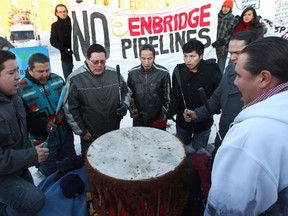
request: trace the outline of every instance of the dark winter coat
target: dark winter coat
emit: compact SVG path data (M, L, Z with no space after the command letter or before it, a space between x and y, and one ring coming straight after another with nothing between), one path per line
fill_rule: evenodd
M216 88L217 88L222 77L222 73L219 68L217 64L209 61L201 60L198 65L198 68L196 73L191 72L184 63L176 66L179 71L183 92L187 107L187 109L193 110L198 107L202 106L202 102L198 94L198 88L203 87L205 91L208 99L210 97ZM185 108L183 100L181 94L180 88L175 75L175 67L172 78L171 101L169 105L169 113L173 115L177 114L176 123L182 128L188 131L199 132L210 129L213 123L212 118L201 122L197 122L189 123L184 120L183 115Z
M38 158L36 150L31 144L28 139L26 123L26 113L21 98L17 96L8 97L0 93L0 176L13 174L20 175L31 166L38 164Z
M73 71L68 80L66 85L67 87L67 93L64 101L66 101L64 108L68 123L69 123L75 134L82 136L86 135L87 132L91 133L93 140L104 134L113 130L119 129L121 118L116 114L116 110L118 107L120 102L120 94L122 100L121 103L125 103L128 108L130 101L131 93L127 86L127 85L122 76L120 78L120 93L119 95L119 78L114 68L106 66L103 73L100 75L93 75L85 61L84 65Z
M127 85L131 89L132 93L132 97L134 100L135 106L138 110L139 116L136 121L141 121L144 125L148 126L154 121L158 119L163 119L163 105L166 109L170 101L170 75L167 69L162 66L154 63L152 67L149 71L145 71L141 65L135 67L130 70L128 74Z
M29 135L30 140L36 145L46 141L48 134L46 130L47 123L56 119L57 128L55 132L50 136L48 144L49 147L54 147L63 144L65 139L68 128L68 125L66 121L65 116L61 109L59 113L55 113L56 109L62 89L65 84L64 80L59 76L57 74L51 73L49 79L45 85L40 84L39 81L34 78L26 71L25 75L19 83L24 104L27 114L27 123Z
M260 17L256 17L258 18L251 22L251 24L249 25L249 29L246 30L251 30L255 32L257 36L257 39L259 39L263 38L265 33L266 33L266 28L264 24L260 23ZM237 16L238 20L239 20L237 24L236 24L232 35L233 35L238 33L237 30L238 25L245 25L245 24L241 19L241 17Z
M219 123L219 132L222 138L223 139L229 129L230 124L232 123L234 119L242 109L243 103L241 100L242 95L238 89L234 84L234 81L236 77L235 68L235 64L229 64L226 69L222 79L219 85L210 98L209 97L208 103L213 114L219 114L221 110L221 115ZM201 106L200 108L196 108L195 110L197 117L197 121L202 121L206 119L209 119L210 115L205 107ZM221 141L217 135L215 141L215 145L218 149L221 143Z
M73 60L72 55L64 51L64 49L65 47L70 49L71 51L71 32L72 30L71 21L68 15L67 17L64 21L64 19L57 18L59 19L51 25L51 29L50 42L51 45L56 48L59 49L61 56L61 61L68 62L72 62Z
M228 53L228 45L235 26L237 24L238 20L231 12L225 15L221 10L218 14L217 36L216 40L218 44L219 43L216 49L223 55Z

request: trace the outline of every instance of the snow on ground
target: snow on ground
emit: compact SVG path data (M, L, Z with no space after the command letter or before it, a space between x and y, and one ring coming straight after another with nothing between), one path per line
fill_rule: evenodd
M63 77L60 55L59 51L51 46L49 42L49 34L46 33L41 35L42 41L42 45L48 47L51 67L51 71ZM39 173L35 167L31 167L30 170L34 179L35 184L37 185L43 178L43 176ZM130 114L129 113L122 119L120 127L122 128L127 127L132 127L132 118L130 118ZM75 135L74 138L75 149L78 155L79 154L80 154L81 149L80 144L80 139L78 135ZM176 134L175 123L171 120L168 121L169 126L167 130L169 132L173 134ZM216 131L217 131L215 126L212 126L211 131L210 140L209 138L209 143L212 143L214 140L216 135ZM220 115L214 115L214 121L218 128L218 125ZM75 62L74 60L74 70L82 64L82 62ZM124 78L127 78L127 74L122 74Z

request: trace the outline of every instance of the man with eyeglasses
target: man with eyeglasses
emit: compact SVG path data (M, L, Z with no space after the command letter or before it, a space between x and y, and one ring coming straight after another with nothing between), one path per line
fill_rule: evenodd
M49 149L49 155L45 162L39 164L38 169L43 176L48 176L56 171L59 166L59 162L69 157L75 156L76 154L74 147L74 137L73 132L70 126L67 122L62 108L56 114L57 105L60 98L61 91L65 84L63 78L54 73L50 72L50 62L49 57L41 53L35 53L28 59L28 67L23 78L19 83L21 96L22 96L27 115L27 124L30 141L36 146L46 141Z
M84 157L91 143L100 136L106 133L120 128L120 120L126 115L130 101L131 93L124 79L120 73L117 73L115 69L106 65L106 50L101 44L93 44L88 49L86 55L86 59L83 65L71 73L67 82L67 92L65 97L67 101L64 106L65 113L68 121L72 128L75 134L79 135L81 139L81 152Z
M168 69L160 65L155 63L155 50L153 46L149 44L144 44L140 49L139 53L141 64L131 69L128 73L128 78L127 83L132 92L132 96L130 109L130 114L133 119L133 126L137 126L154 127L165 130L166 128L166 115L165 110L168 110L168 105L170 101L170 75Z

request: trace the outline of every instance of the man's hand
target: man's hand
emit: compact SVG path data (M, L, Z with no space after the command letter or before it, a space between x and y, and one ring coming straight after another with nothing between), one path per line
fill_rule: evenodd
M81 138L87 141L88 141L92 139L92 135L88 132L83 136L81 136Z
M63 51L67 54L71 56L73 53L73 52L70 48L66 47L63 47Z
M40 163L46 160L49 154L49 149L44 147L43 146L44 143L43 143L41 144L40 144L35 147L37 152L38 159L38 163Z
M53 124L55 123L52 121L50 122L48 122L46 126L46 129L45 129L48 134L51 129L53 133L57 128L57 124Z
M183 117L186 122L190 122L196 120L197 118L197 116L195 112L191 110L186 109L183 114Z
M223 46L227 43L226 42L224 38L220 38L222 39L219 39L211 44L212 46L212 47L216 48L222 46Z
M121 105L120 103L119 108L116 109L116 114L121 117L125 116L127 114L128 106L124 103L122 104Z
M211 44L213 48L219 47L218 46L217 41L216 41Z
M222 38L218 40L217 41L218 46L224 46L226 42L224 38Z
M129 109L130 113L130 117L134 119L134 120L138 118L139 115L138 110L137 108L133 108Z

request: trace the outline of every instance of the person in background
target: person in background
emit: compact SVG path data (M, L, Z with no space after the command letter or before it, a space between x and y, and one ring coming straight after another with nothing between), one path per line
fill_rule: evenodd
M81 152L83 156L86 155L87 149L93 141L102 135L113 130L119 129L121 120L127 113L128 108L130 104L131 91L129 89L121 74L116 72L114 68L106 66L106 50L101 44L93 44L88 49L86 55L86 59L83 65L71 73L67 82L67 92L65 96L65 103L64 108L67 119L75 134L79 135L81 138Z
M184 114L184 118L187 122L194 121L199 122L211 118L212 115L221 113L219 124L219 133L216 137L214 143L215 149L213 152L213 158L221 144L222 139L224 138L226 134L229 129L230 125L241 110L243 106L243 102L240 100L242 96L238 88L234 85L234 81L236 77L235 68L236 63L237 65L238 58L241 52L247 45L256 40L257 36L254 31L243 31L232 36L229 43L229 51L232 64L228 65L222 78L221 82L208 101L211 113L207 110L205 106L198 107L194 110L196 111L188 110Z
M19 89L18 82L20 78L18 71L18 66L16 61L16 57L12 52L8 51L0 50L0 120L1 124L0 135L0 215L5 216L30 216L35 214L42 209L45 201L45 196L34 184L31 174L28 168L37 164L44 162L49 154L49 149L44 147L42 143L35 147L32 147L28 139L26 123L26 114L21 97L17 95L18 87Z
M208 201L205 212L205 216L216 215L288 215L288 171L287 167L288 157L288 147L287 143L288 137L288 117L286 109L288 105L288 73L287 69L288 61L288 40L278 37L265 37L265 38L254 41L242 50L236 66L236 78L234 82L241 92L244 105L242 110L235 119L232 126L226 135L216 155L212 171L212 186L209 193Z
M47 141L47 145L50 153L45 162L39 164L38 169L45 177L55 172L59 166L59 163L64 159L76 155L74 144L74 137L73 132L66 120L62 104L60 109L56 114L56 110L61 92L65 84L64 80L58 75L50 72L50 62L48 57L41 53L35 53L28 59L28 67L22 80L20 80L19 84L27 115L27 122L29 137L35 146L36 146L40 143Z
M73 53L71 43L71 38L72 30L70 17L68 15L68 11L67 7L63 4L59 4L55 6L55 11L54 13L57 18L56 22L52 23L51 27L50 44L54 47L60 51L63 74L66 81L68 79L67 78L72 71L73 69L73 59L72 55Z
M230 38L233 32L234 28L238 21L238 19L234 16L232 12L233 6L233 1L231 0L225 0L223 4L222 5L220 12L218 13L218 17L217 34L216 41L212 43L212 47L216 48L217 62L219 67L223 74L225 68L228 52L228 46Z
M166 110L168 109L168 105L170 101L170 75L168 70L164 67L160 65L155 63L155 50L153 46L149 44L144 44L140 49L140 53L139 53L141 64L129 70L128 74L127 85L131 89L132 93L131 99L130 114L133 119L133 126L137 126L154 127L165 130L166 128Z
M260 22L260 17L257 16L256 10L252 7L246 7L241 14L240 18L238 22L235 27L232 35L236 34L242 31L252 30L253 31L257 34L257 39L263 38L266 30L264 25L261 23Z

